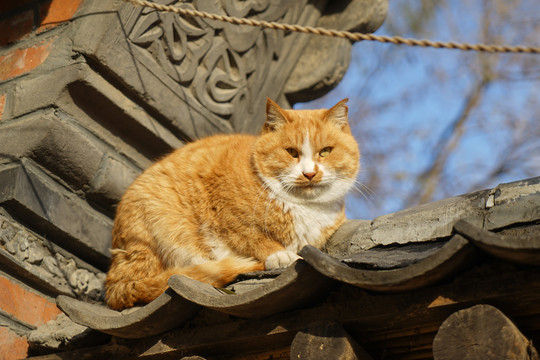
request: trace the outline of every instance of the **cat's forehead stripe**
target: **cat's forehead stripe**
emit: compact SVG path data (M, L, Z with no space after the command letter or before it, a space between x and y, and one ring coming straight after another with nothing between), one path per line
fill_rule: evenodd
M304 135L301 152L302 152L302 156L300 162L301 169L303 173L311 173L315 171L315 164L313 160L313 149L312 149L309 135L309 131L305 131Z
M302 147L302 152L304 156L308 156L311 157L313 151L311 145L311 143L309 135L309 131L306 131L304 134L303 138Z

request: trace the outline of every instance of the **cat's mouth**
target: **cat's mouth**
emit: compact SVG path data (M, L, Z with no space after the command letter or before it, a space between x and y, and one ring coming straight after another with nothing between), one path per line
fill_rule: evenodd
M307 183L303 183L295 184L295 187L293 188L295 193L299 195L304 196L308 195L315 196L321 193L327 186L327 185L319 182L315 183L311 182Z
M323 185L321 183L307 182L299 182L301 183L296 183L295 185L297 188L304 189L308 190L320 187Z

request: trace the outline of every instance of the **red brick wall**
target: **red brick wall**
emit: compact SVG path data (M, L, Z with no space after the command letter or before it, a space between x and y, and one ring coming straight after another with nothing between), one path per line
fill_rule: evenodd
M5 314L12 318L15 322L31 327L37 327L44 324L48 321L56 318L60 311L53 301L15 281L4 276L0 275L0 310ZM0 326L0 360L11 360L22 359L26 357L28 349L28 344L24 335L13 330L8 327Z
M39 0L19 0L17 1L5 1L0 3L0 30L0 46L4 46L40 34L61 24L65 23L71 19L83 0L51 0L47 1Z
M25 358L28 350L28 344L26 338L18 335L7 327L0 327L0 360L14 360L21 359Z
M48 31L62 25L66 25L73 16L83 0L51 0L47 1L39 0L20 0L18 1L7 1L0 3L0 48L0 83L29 72L44 62L50 53L53 39Z
M60 312L54 303L42 296L29 290L26 290L14 281L0 276L0 309L6 313L27 324L37 327L44 324L48 321L55 318Z
M0 120L1 122L4 110L6 99L6 94L4 93L5 94L0 93Z
M53 50L53 43L62 28L69 25L69 21L80 6L83 0L23 0L11 1L0 1L0 85L8 81L17 81L18 77L25 76L38 67L46 60ZM56 317L60 312L53 300L14 280L0 274L0 311L13 321L27 327L37 327ZM0 326L0 360L10 360L21 359L27 357L28 347L26 337L20 327L16 329L8 326ZM0 91L0 121L5 110L9 105L11 94Z
M22 75L30 71L44 62L49 55L53 39L49 39L47 40L34 43L27 47L16 48L6 54L7 55L0 56L0 82Z

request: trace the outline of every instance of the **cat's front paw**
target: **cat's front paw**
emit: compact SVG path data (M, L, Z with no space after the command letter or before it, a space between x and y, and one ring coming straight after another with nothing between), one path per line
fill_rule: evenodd
M295 253L291 251L286 250L282 250L274 253L268 256L265 261L265 270L272 270L281 268L285 268L297 260L302 258Z

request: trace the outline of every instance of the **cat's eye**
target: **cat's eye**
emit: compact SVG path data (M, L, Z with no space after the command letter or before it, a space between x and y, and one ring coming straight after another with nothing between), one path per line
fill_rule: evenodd
M321 150L320 149L319 155L320 157L324 157L328 156L331 152L333 148L331 147L326 147Z
M297 150L293 148L287 148L286 151L294 158L298 158L299 156L299 154Z

